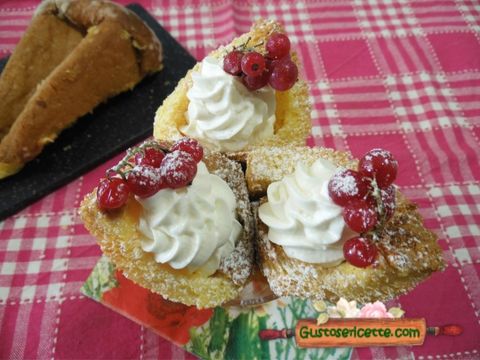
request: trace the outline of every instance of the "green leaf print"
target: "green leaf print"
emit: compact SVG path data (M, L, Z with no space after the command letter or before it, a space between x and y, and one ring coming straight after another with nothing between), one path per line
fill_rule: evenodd
M224 359L247 360L264 358L263 357L264 352L268 358L268 347L267 349L260 343L262 343L258 335L261 324L265 325L265 321L252 310L250 312L241 314L231 323L228 341Z
M268 341L261 341L260 339L260 345L261 351L259 355L260 359L270 359L270 356L269 345ZM262 317L258 317L259 330L267 329L267 316L260 316Z
M209 329L210 327L211 339L208 348L208 352L211 353L223 350L225 343L225 335L228 330L229 321L228 320L228 315L224 308L218 307L214 309L214 314L210 320Z
M208 353L207 351L206 340L206 334L203 332L198 332L195 328L191 328L193 329L190 329L190 341L187 347L187 350L193 353L203 359L209 359L211 358Z
M115 268L113 264L109 262L108 258L103 256L97 263L89 277L81 289L81 290L85 295L98 301L101 301L102 295L105 292L119 285L115 277Z

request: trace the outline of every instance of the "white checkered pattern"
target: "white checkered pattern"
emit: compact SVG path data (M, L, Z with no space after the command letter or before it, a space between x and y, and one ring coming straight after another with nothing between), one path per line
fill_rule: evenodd
M441 2L433 0L429 1L410 1L411 6L420 25L425 32L458 31L464 31L466 24L458 7L458 3L450 2Z
M338 137L343 137L343 131L339 120L338 111L333 100L333 95L330 86L330 84L324 81L321 81L316 84L311 84L310 91L314 105L312 113L312 116L321 126L314 130L312 130L312 135L332 135Z
M443 186L436 186L429 189L429 193L434 203L438 216L441 220L455 255L459 262L480 263L480 249L475 241L480 235L480 188L479 184L473 183L471 184L455 184Z
M461 13L464 19L468 24L472 30L479 34L480 34L480 6L478 1L472 0L457 0L456 3L458 9Z
M333 4L329 1L324 3L319 3L314 6L307 3L310 21L314 35L316 40L327 41L331 39L359 38L360 29L352 2L348 2Z
M470 125L475 126L480 126L480 122L475 120L480 117L480 73L478 72L469 71L469 72L450 74L446 75L449 84L453 94L457 100Z
M70 235L69 228L73 223L72 214L64 213L47 215L18 217L11 218L3 222L2 235L8 234L7 240L0 243L0 255L4 259L0 269L0 302L5 301L5 294L8 289L8 298L10 302L27 302L36 299L44 299L48 300L57 299L61 296L65 272L68 266L69 257Z
M366 36L370 38L375 37L379 34L384 37L398 36L417 35L422 34L422 30L416 18L412 9L406 0L389 1L373 0L354 0L354 3L358 17L358 21Z
M446 77L441 74L433 75L423 72L422 73L409 75L397 76L390 75L386 77L385 83L389 91L389 95L400 123L401 128L406 132L415 131L427 131L433 128L438 127L444 128L454 126L468 127L469 126L464 116L462 115L460 106L453 96L453 91L448 87Z
M405 37L379 37L369 38L368 41L382 73L387 74L402 74L422 71L433 72L437 72L441 70L432 57L429 44L424 36L409 36Z
M310 17L307 6L304 2L283 3L279 4L270 3L264 4L252 2L252 4L246 3L242 6L247 6L242 10L250 12L247 18L247 24L251 24L251 19L266 18L272 18L282 22L286 31L293 35L289 36L291 43L298 43L300 39L303 41L314 41L313 30L309 21Z
M216 44L214 29L215 22L211 5L204 5L197 7L186 5L187 6L157 7L153 9L153 14L161 24L168 24L168 29L172 35L189 48L202 47L212 49ZM218 8L219 13L223 13L224 11L228 11L228 7Z
M331 83L332 93L333 93L332 100L337 109L342 127L346 134L355 134L374 133L379 131L386 132L394 131L398 129L396 118L392 114L391 106L383 83L380 77L368 79L353 79L345 81L338 81Z

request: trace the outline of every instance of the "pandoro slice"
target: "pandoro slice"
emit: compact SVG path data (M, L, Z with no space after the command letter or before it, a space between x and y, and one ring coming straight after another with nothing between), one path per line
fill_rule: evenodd
M292 296L336 302L340 297L361 302L386 301L409 291L434 272L442 270L444 266L442 251L437 242L437 236L424 227L422 219L415 205L397 191L396 197L397 207L394 216L386 225L379 235L380 240L376 242L379 251L378 264L365 268L358 268L345 262L333 267L325 267L300 261L287 256L282 247L268 240L268 227L256 216L258 234L256 243L262 270L268 281L273 292L278 296ZM300 147L280 148L265 147L256 149L248 154L246 176L249 190L266 202L266 189L271 182L281 180L284 176L292 173L297 163L301 161L310 166L318 157L329 160L338 166L355 169L358 162L351 158L350 154L329 149Z
M132 196L123 207L115 211L104 212L99 209L96 203L96 189L86 196L80 207L80 214L86 227L96 238L104 254L122 271L125 276L143 287L157 293L170 300L203 308L215 307L237 298L251 274L254 260L253 247L254 225L246 184L241 166L236 162L219 153L206 154L203 159L210 173L215 174L227 182L234 194L237 201L237 219L242 225L243 231L232 254L221 262L219 270L209 277L197 272L191 273L185 270L175 270L167 264L161 264L156 262L152 253L145 252L141 246L142 235L138 229L139 220L142 212L141 206Z
M276 121L274 125L274 135L257 143L248 146L238 153L246 151L255 146L265 145L278 146L292 144L301 146L305 144L306 137L311 133L311 106L309 100L308 86L300 77L293 87L286 91L275 91L276 97ZM192 85L191 73L200 70L201 63L197 63L179 83L173 93L166 98L157 111L154 124L154 137L159 140L174 141L184 136L179 129L186 125L188 120L185 115L188 109L189 101L186 94ZM252 44L263 44L273 32L285 32L278 22L271 20L259 20L252 27L250 31L233 40L229 45L214 50L210 55L216 58L221 58L235 47L239 47L248 41ZM297 56L293 51L292 58L300 69L300 66ZM259 46L255 50L264 54L264 46Z
M123 7L108 1L71 0L46 0L39 6L25 34L17 46L0 77L0 179L17 172L22 166L40 153L45 144L53 141L63 129L69 126L78 118L93 110L98 104L119 93L131 89L146 75L162 69L162 47L155 35L134 13Z

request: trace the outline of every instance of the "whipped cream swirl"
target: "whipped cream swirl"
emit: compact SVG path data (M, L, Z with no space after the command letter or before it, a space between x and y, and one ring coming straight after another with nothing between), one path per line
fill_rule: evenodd
M343 251L343 242L352 235L343 219L341 207L333 203L328 193L328 182L338 169L333 164L323 159L319 159L309 167L302 163L298 164L294 173L286 176L280 181L271 183L267 190L268 202L261 205L259 209L259 217L269 228L268 237L270 241L283 247L287 256L306 262L330 266L336 265L344 260Z
M201 70L192 73L193 85L186 95L190 101L186 115L189 124L180 129L186 135L197 139L209 148L219 151L238 151L261 140L273 136L275 117L275 91L268 85L257 91L249 91L241 82L238 77L227 74L223 69L218 60L212 57L206 57L201 64Z
M175 269L186 268L190 271L198 271L207 276L213 274L219 267L221 260L231 254L242 230L242 226L236 219L236 199L229 185L218 176L209 173L204 163L200 162L197 168L197 174L191 185L180 189L163 189L151 197L144 199L137 199L143 207L143 215L140 219L139 229L144 236L141 245L144 251L153 253L155 260L159 263L166 263Z

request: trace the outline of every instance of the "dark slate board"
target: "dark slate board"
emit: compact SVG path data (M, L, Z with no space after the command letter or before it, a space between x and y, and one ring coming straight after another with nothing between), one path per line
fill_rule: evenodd
M159 73L145 79L131 91L122 94L97 107L94 112L79 119L74 126L62 132L55 142L47 146L39 156L28 164L17 174L0 181L0 220L17 212L33 202L83 174L152 134L154 114L163 101L173 90L178 82L195 63L195 59L143 8L136 3L127 6L143 19L157 35L164 47L164 69ZM0 71L4 69L7 59L1 59L0 64Z

